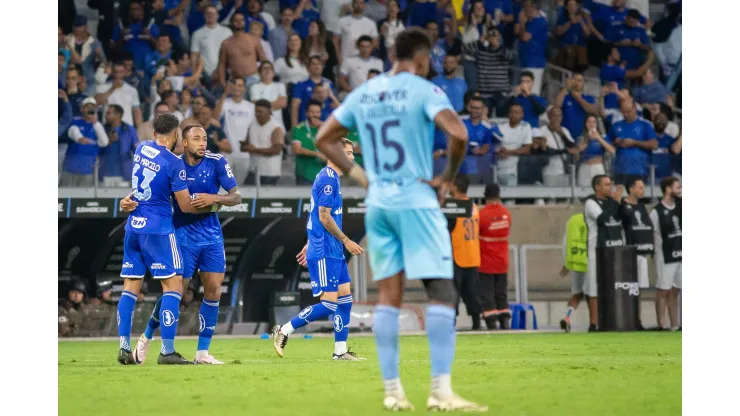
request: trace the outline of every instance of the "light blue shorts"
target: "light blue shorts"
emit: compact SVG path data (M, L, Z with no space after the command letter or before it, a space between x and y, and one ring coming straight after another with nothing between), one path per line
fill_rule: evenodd
M453 274L452 248L446 220L439 208L398 210L390 210L368 205L365 218L370 264L374 281L383 280L401 271L405 271L405 276L409 279L439 278L452 279Z

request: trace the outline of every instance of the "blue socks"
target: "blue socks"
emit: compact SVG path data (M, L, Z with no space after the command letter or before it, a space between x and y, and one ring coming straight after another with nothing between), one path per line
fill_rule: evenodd
M159 317L161 309L162 297L160 297L156 303L149 321L144 333L145 337L150 340L153 338L155 330L159 328L160 324Z
M201 305L199 313L199 337L197 351L208 351L217 323L219 310L219 299L215 300L209 300L204 298Z
M179 308L181 297L179 293L172 291L164 293L161 300L161 306L160 317L161 329L162 347L161 352L166 355L175 352L174 345L174 339L176 334L178 318L179 318Z
M337 310L337 303L326 301L321 301L321 302L306 308L289 322L293 329L297 329L319 319L325 318Z
M386 305L378 305L375 309L373 328L381 370L382 378L386 381L399 379L399 327L398 320L400 309ZM454 308L452 312L454 319ZM388 385L385 390L388 391Z
M433 304L427 307L427 315L426 328L430 346L431 369L432 377L436 377L450 374L455 351L456 334L455 329L455 309L451 307L437 304Z
M123 291L117 307L117 315L118 331L120 348L130 352L131 351L130 340L133 316L135 305L137 301L137 296L131 292L127 291Z
M342 355L348 352L347 342L349 331L349 325L351 316L352 300L352 295L350 294L339 297L338 299L336 312L333 318L333 323L335 339L335 355Z

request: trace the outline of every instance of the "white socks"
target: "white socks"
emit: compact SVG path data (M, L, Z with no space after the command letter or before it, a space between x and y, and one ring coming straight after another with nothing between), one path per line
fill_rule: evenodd
M294 329L291 323L292 322L287 322L287 323L281 326L280 331L283 334L287 336L290 336L294 331Z
M341 355L346 354L348 350L346 341L341 341L339 342L335 342L335 347L334 354L337 355Z
M432 379L432 394L438 397L448 397L453 394L451 386L451 374L441 374L443 375L434 376Z
M196 353L196 358L200 358L208 356L208 350L198 350Z
M384 380L385 396L391 396L399 398L405 397L405 393L403 388L401 384L400 378L396 378L392 379Z

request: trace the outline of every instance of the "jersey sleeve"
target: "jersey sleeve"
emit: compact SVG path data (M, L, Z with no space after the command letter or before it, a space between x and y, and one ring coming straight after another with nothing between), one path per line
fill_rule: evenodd
M316 203L318 206L325 207L334 208L334 202L337 191L336 181L331 178L327 176L318 178L318 185L316 188L317 195L318 197Z
M219 185L226 191L239 186L234 176L231 168L228 162L224 156L217 162L218 170L218 177Z
M653 126L651 123L645 122L644 137L642 138L645 142L646 141L654 139L658 139L656 134Z
M183 160L176 157L172 157L172 162L168 164L168 173L171 191L174 193L187 189L186 175L185 166Z
M360 95L356 92L360 89L356 89L348 95L340 106L333 111L332 115L340 124L349 130L356 129L356 121L352 109L356 104L357 100Z
M443 110L448 109L455 112L447 95L441 88L435 85L429 85L427 94L423 99L424 112L428 120L433 121L437 114Z

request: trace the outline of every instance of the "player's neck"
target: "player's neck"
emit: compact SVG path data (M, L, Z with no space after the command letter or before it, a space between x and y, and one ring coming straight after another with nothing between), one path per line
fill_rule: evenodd
M636 204L640 201L636 197L630 194L625 199L628 203L632 204Z
M335 172L341 176L342 172L337 166L330 162L328 162L327 165L327 167L331 169Z
M394 75L398 74L402 72L407 72L412 74L416 74L416 71L414 65L411 61L399 61L394 64L390 74Z
M674 206L675 204L675 200L672 196L668 196L666 197L665 197L661 200L662 204L668 207Z
M500 204L500 199L487 199L486 201L486 205Z
M201 158L196 158L189 153L189 152L185 151L183 154L183 158L184 162L190 166L195 166L199 164L203 159Z

